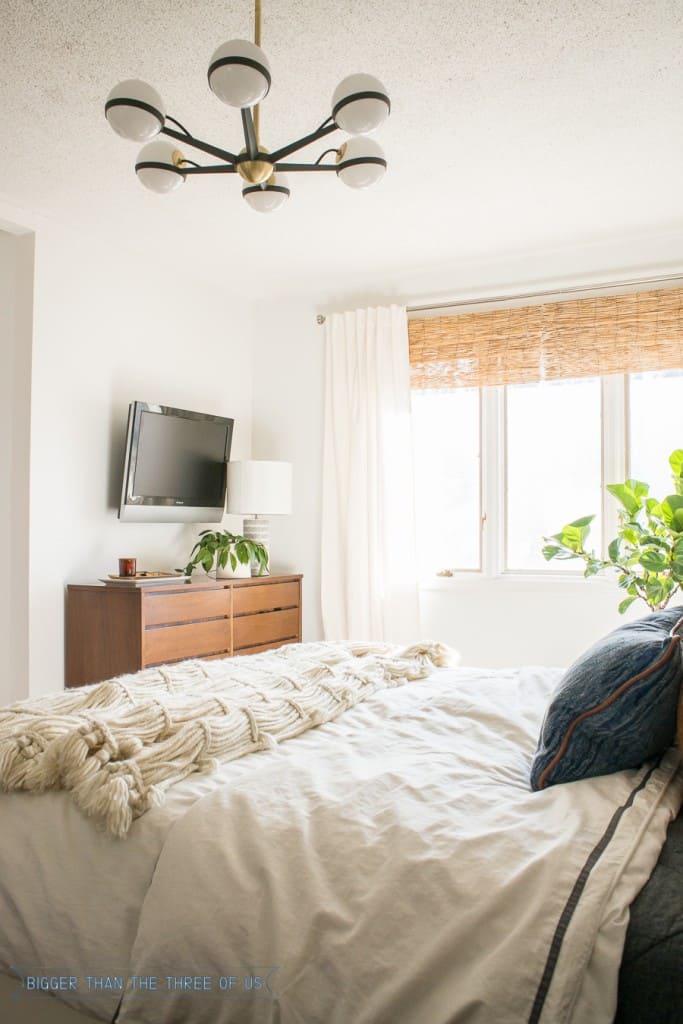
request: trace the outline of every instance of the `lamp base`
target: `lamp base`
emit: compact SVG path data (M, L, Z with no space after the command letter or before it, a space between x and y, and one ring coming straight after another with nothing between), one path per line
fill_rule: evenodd
M252 518L245 518L243 522L243 534L245 538L263 545L268 553L268 568L260 575L270 575L270 552L269 548L270 534L270 526L268 517L260 516L256 516ZM259 576L259 570L258 563L252 560L251 565L251 572L252 576Z

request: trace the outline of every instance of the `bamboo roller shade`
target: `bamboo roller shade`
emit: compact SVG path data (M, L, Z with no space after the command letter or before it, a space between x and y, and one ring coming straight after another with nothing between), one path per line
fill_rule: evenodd
M408 325L412 388L417 389L493 386L622 373L683 368L683 287L611 296L602 296L519 307L410 320Z

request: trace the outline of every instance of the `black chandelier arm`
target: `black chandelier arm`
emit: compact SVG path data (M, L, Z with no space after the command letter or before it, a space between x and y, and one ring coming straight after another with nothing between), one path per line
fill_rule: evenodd
M211 165L203 166L197 165L188 167L184 166L180 168L185 175L202 174L236 173L236 166L232 164L221 164L219 165Z
M242 123L244 133L246 152L250 160L256 160L259 152L259 146L252 113L250 108L241 108Z
M184 134L187 138L192 138L191 133L187 130L183 124L173 117L169 115L166 115L164 120L173 122Z
M339 153L339 150L333 147L324 151L318 158L315 162L316 165L319 165L326 155L333 153Z
M178 141L184 143L227 162L232 163L237 162L237 156L230 152L214 146L196 138L193 136L181 133L173 129L164 126L160 133L165 135Z
M284 173L295 172L320 171L337 171L337 164L322 164L314 163L310 164L300 163L277 162L274 166L275 171Z
M326 123L314 132L272 153L269 158L271 162L276 163L289 155L330 134L338 129L337 125L333 122L326 125Z
M333 115L328 115L318 128L317 131L319 131L328 125L330 122L334 122L334 118Z

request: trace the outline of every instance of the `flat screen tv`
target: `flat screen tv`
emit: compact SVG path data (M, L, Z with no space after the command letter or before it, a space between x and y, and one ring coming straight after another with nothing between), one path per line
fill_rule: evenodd
M136 401L129 406L125 458L119 520L139 522L219 522L224 514L227 465L230 456L234 419Z

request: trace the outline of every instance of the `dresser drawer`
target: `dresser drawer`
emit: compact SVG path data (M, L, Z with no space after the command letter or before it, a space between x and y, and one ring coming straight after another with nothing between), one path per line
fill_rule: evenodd
M185 623L198 620L230 616L230 598L229 591L225 590L191 592L189 585L187 590L170 594L162 593L152 594L147 592L143 596L143 614L145 626L178 623Z
M277 641L294 640L298 639L299 631L299 608L248 615L233 619L233 650L235 654L241 653L241 649L253 647L264 647Z
M296 638L288 639L283 640L276 640L271 642L243 648L235 651L235 656L242 656L260 653L279 648L285 643L290 642L296 642Z
M225 619L212 620L176 625L155 627L144 631L143 648L143 659L145 665L161 664L167 662L222 653L229 654L230 643L229 630L229 621Z
M287 582L258 585L234 589L233 600L233 615L240 615L299 606L299 584L295 582Z

